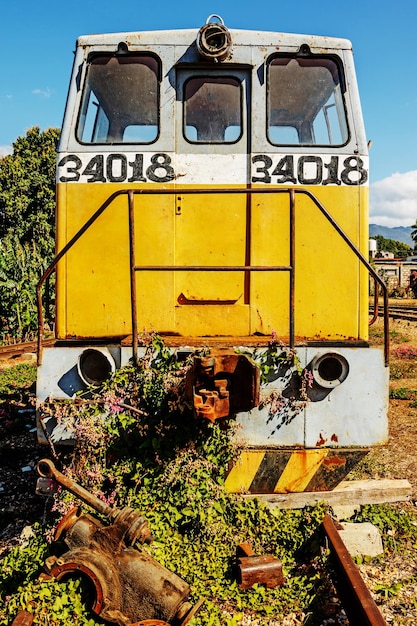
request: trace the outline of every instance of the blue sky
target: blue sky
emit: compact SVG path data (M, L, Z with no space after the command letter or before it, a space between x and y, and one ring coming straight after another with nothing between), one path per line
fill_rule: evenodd
M322 0L318 3L308 0L256 2L252 0L190 0L143 2L136 0L113 2L109 0L86 0L60 4L51 0L0 0L1 8L0 34L3 52L0 62L0 154L9 152L13 141L33 125L44 129L61 125L76 38L80 35L91 33L186 28L200 28L211 13L220 14L229 28L281 31L342 37L352 40L367 136L372 142L371 154L371 221L389 226L410 225L417 217L417 0L352 0L345 2Z

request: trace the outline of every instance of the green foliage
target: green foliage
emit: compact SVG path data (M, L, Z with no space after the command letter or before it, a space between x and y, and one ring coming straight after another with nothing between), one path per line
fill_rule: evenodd
M417 219L415 222L411 227L413 229L410 235L415 244L415 248L416 247L417 241Z
M8 446L7 440L3 442L3 437L6 433L10 436L13 433L21 432L25 427L25 419L23 414L19 413L18 409L24 404L29 403L33 394L34 385L36 378L36 366L27 364L20 364L16 366L0 370L0 457L3 453L3 449ZM2 512L0 512L0 521L2 517Z
M417 366L416 362L404 361L399 361L397 362L393 361L390 365L390 379L396 380L403 379L408 379L417 378Z
M18 393L21 395L27 391L34 383L36 379L36 366L26 363L18 363L16 366L0 370L0 395L3 396L11 395Z
M36 127L29 130L25 137L20 137L13 143L13 154L0 158L0 331L3 336L10 335L19 338L25 338L36 329L36 311L35 288L40 277L52 258L54 250L55 188L56 145L59 137L58 129L49 129L43 132Z
M0 243L0 290L1 298L0 309L1 333L3 341L7 336L22 338L30 337L30 333L36 329L37 322L36 295L35 287L40 277L40 269L43 263L42 257L35 242L21 244L17 234L9 233Z
M81 579L71 579L61 582L52 579L45 581L31 581L20 587L17 592L3 603L0 602L0 626L8 626L20 611L27 611L34 616L33 625L64 626L73 623L79 626L105 626L102 622L93 617L84 598L85 595Z
M371 450L355 467L349 474L350 479L359 480L372 478L373 479L378 479L388 477L393 470L385 460L382 463L376 450Z
M379 584L375 585L374 590L376 593L383 596L385 600L387 600L398 595L405 583L404 581L398 581L388 584Z
M257 350L247 353L257 365L260 371L260 375L261 383L267 383L275 380L290 368L301 377L303 371L300 362L299 358L295 351L287 346L281 344L278 340L275 331L273 331L271 340L268 345L267 349Z
M417 515L408 513L400 508L395 508L386 504L378 505L366 505L362 507L361 512L356 516L356 521L362 522L367 521L372 523L380 530L385 548L392 550L396 549L398 540L405 538L413 544L413 549L415 549L417 540Z
M410 338L399 331L395 329L390 329L389 333L391 341L397 343L406 343L410 341Z
M98 390L90 389L74 403L46 404L44 408L63 420L74 421L77 434L77 443L71 462L66 471L85 487L110 504L117 506L130 506L144 513L155 541L144 547L156 560L185 580L191 587L193 603L204 597L205 605L189 626L207 626L211 624L238 625L244 617L256 614L257 622L266 626L272 618L292 611L299 614L307 610L323 586L321 557L314 537L325 512L325 506L295 511L272 509L255 499L243 499L224 490L224 482L229 462L235 453L232 441L233 428L231 424L221 424L195 419L188 403L186 382L191 363L187 360L179 362L155 334L143 338L144 354L137 364L121 368ZM247 590L240 589L236 580L235 561L236 546L243 542L250 542L256 554L273 554L282 561L286 578L286 586L270 589L258 584ZM62 512L75 502L69 492L61 492L54 507ZM281 366L281 358L274 364L266 358L267 365ZM285 354L286 363L292 355Z
M26 548L16 547L1 561L0 576L0 596L2 599L22 584L34 579L47 554L47 548L45 540L41 538L40 527L36 524L33 530L34 534L30 539Z
M42 133L37 126L27 131L26 136L19 137L13 144L13 153L1 159L0 164L0 233L2 238L11 232L17 235L22 244L36 241L41 256L48 256L53 250L54 217L55 207L55 186L56 146L59 136L59 130L50 128Z
M390 399L405 400L409 400L415 397L416 393L415 391L402 387L394 389L390 389L389 395Z

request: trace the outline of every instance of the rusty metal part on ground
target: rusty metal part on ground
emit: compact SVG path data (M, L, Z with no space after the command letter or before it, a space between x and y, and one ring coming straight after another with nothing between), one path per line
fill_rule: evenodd
M282 562L277 558L270 554L260 555L255 555L251 545L247 543L242 543L236 548L237 566L237 580L241 589L247 589L251 587L256 583L263 584L268 588L272 588L284 585L285 581L282 571Z
M34 616L33 614L25 610L21 610L17 615L12 623L12 626L30 626L33 624Z
M55 540L65 544L64 553L46 558L44 578L54 577L58 580L76 576L88 582L91 589L91 610L103 619L121 626L126 626L146 620L157 620L178 626L184 626L200 608L200 603L194 606L188 601L190 589L187 583L154 560L147 552L134 547L135 542L145 543L150 541L151 535L146 521L139 511L129 508L113 509L57 470L51 461L43 460L38 463L38 471L41 477L53 479L95 509L109 518L111 523L107 526L91 515L81 513L78 506L69 511L60 522L56 530Z
M213 422L218 419L232 416L238 412L250 410L259 404L260 382L260 370L248 355L225 352L220 352L204 356L198 356L194 357L193 367L186 383L188 396L192 398L193 406L196 417L203 417Z

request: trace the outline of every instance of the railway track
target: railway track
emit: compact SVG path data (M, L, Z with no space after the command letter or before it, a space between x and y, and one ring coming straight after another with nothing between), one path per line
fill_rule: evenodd
M388 311L389 317L393 319L398 319L408 321L417 321L417 307L410 305L411 306L403 305L394 305L390 304ZM383 308L381 305L378 310L378 316L383 318ZM374 314L373 307L370 307L370 315Z
M394 319L400 319L408 321L417 321L417 311L416 307L408 306L394 306L390 305L389 310L389 316Z
M0 346L0 360L5 359L13 358L29 353L36 353L37 349L37 341L32 341L30 342L23 342L19 343ZM48 339L43 341L43 345L53 345L56 339Z
M362 577L359 570L348 551L337 529L336 525L328 514L326 515L322 523L323 528L331 554L335 575L333 582L336 588L344 609L349 621L349 626L387 626L387 622L383 617L371 595L371 594Z

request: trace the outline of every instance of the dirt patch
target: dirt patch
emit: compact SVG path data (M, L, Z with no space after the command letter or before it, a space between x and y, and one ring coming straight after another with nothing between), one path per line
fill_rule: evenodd
M390 391L389 414L389 438L386 445L372 449L359 468L366 478L377 478L407 479L412 487L412 496L411 507L417 499L417 323L400 320L390 320ZM371 330L371 339L373 343L382 343L382 321L378 320Z

